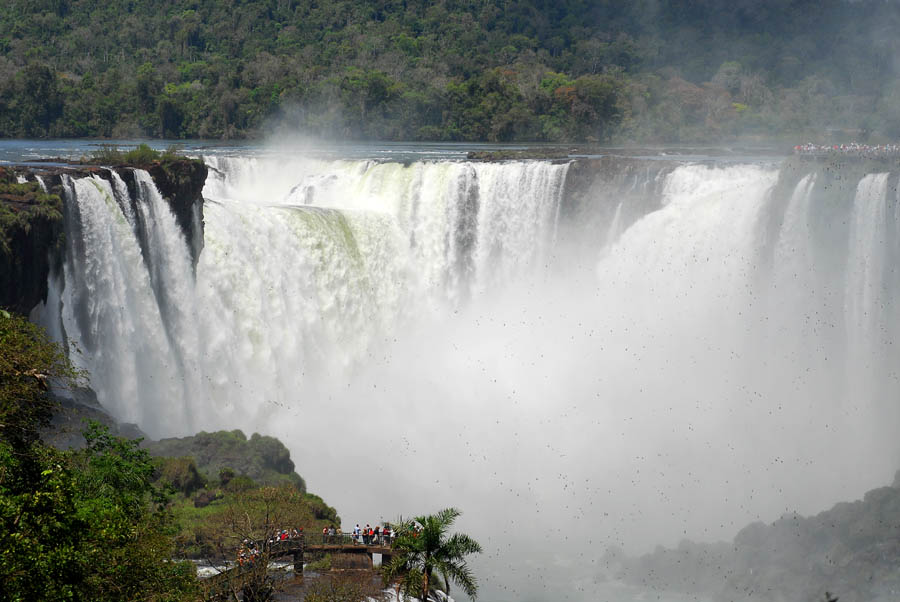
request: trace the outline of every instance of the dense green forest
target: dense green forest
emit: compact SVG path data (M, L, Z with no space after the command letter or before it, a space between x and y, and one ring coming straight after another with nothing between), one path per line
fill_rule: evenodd
M284 527L303 528L316 534L325 525L341 524L339 515L320 498L307 492L286 448L276 439L255 434L248 440L241 431L210 433L146 444L112 435L107 427L95 422L84 425L84 447L61 451L43 441L53 414L63 410L49 393L50 384L63 388L83 382L85 375L72 367L63 348L49 340L44 331L21 316L0 309L0 580L4 602L124 600L183 601L205 599L193 563L172 559L188 557L232 561L242 540L266 541ZM167 452L190 454L172 458Z
M0 7L0 135L8 137L128 136L227 138L254 136L285 129L330 137L408 140L645 142L714 141L739 136L788 136L819 141L844 137L875 141L900 138L900 82L898 78L900 3L883 0L465 0L154 0L6 0Z
M171 515L166 508L164 492L153 484L154 467L148 454L137 447L137 443L111 437L105 429L94 424L85 434L87 445L83 450L67 452L57 451L41 442L38 429L48 423L55 406L47 392L49 382L74 382L82 376L71 367L62 348L50 342L43 331L21 317L0 310L0 576L4 600L183 600L192 599L198 588L192 564L170 561L174 547Z

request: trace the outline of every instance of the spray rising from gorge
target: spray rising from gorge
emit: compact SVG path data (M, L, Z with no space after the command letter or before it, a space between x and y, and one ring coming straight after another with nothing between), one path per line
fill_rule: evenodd
M559 573L600 574L600 556L608 544L636 551L682 538L729 538L750 519L772 520L788 509L811 513L890 479L900 450L890 428L897 419L897 333L900 239L896 173L862 173L841 179L808 163L707 165L636 161L583 164L332 161L295 158L209 157L203 248L194 267L190 245L145 172L135 173L141 203L134 203L122 182L88 178L67 180L67 256L63 275L53 279L45 320L78 345L100 401L122 421L136 422L153 437L235 427L274 434L287 443L312 488L339 503L345 520L375 516L390 518L453 504L466 510L465 529L478 535L488 553L479 562L487 590L502 600L518 591L539 591Z

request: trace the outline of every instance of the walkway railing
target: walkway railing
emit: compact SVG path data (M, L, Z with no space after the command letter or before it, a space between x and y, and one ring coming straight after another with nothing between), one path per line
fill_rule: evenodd
M332 535L316 534L309 533L305 535L305 541L306 545L325 545L348 546L357 545L361 546L384 547L390 547L393 538L381 535L368 537L360 536L356 537L351 533L344 533Z

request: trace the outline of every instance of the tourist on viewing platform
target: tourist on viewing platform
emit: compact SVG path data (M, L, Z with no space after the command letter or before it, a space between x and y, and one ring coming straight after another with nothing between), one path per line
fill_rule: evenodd
M370 539L370 533L371 529L369 524L366 524L366 526L363 531L363 543L368 546Z
M327 541L328 530L327 526L323 527L322 534L322 544L325 544Z
M357 543L361 543L360 539L361 535L361 530L359 524L356 524L356 525L353 531L353 537L355 542Z
M382 535L384 540L384 544L389 546L391 542L391 528L389 523L386 523L382 531Z
M380 526L376 525L374 529L374 541L377 545L381 543L381 531Z

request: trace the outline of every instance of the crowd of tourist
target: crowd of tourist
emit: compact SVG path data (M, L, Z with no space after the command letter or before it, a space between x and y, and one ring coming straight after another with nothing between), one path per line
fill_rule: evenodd
M820 145L809 143L794 146L794 153L804 155L839 154L869 157L900 156L900 144L870 145L854 142L849 143L828 145Z
M242 568L245 564L252 566L259 559L260 551L258 544L250 539L245 538L242 542L237 555L237 562ZM270 549L277 544L290 540L295 540L303 538L303 527L298 528L282 529L275 534L263 543L263 549Z
M366 545L390 546L395 535L389 523L382 525L377 525L373 527L368 524L362 529L358 523L350 534L344 534L341 528L333 525L323 527L321 535L323 544L336 544L343 543L348 540L355 544ZM260 550L257 543L248 539L244 539L238 551L237 562L242 567L246 565L252 566L260 557ZM264 542L263 549L270 549L277 544L284 542L303 538L304 534L303 527L298 528L282 529Z
M393 534L390 524L386 523L383 527L377 525L373 528L368 523L362 530L358 523L353 530L353 539L356 543L360 543L364 545L390 545Z
M343 536L343 532L340 527L336 528L332 525L327 526L322 528L322 544L335 543L339 541Z
M340 527L336 528L332 525L322 528L322 544L329 544L340 543L349 539L351 542L364 545L390 545L393 535L391 527L388 522L384 526L378 525L374 527L368 524L362 529L358 523L354 528L351 534L345 534Z

